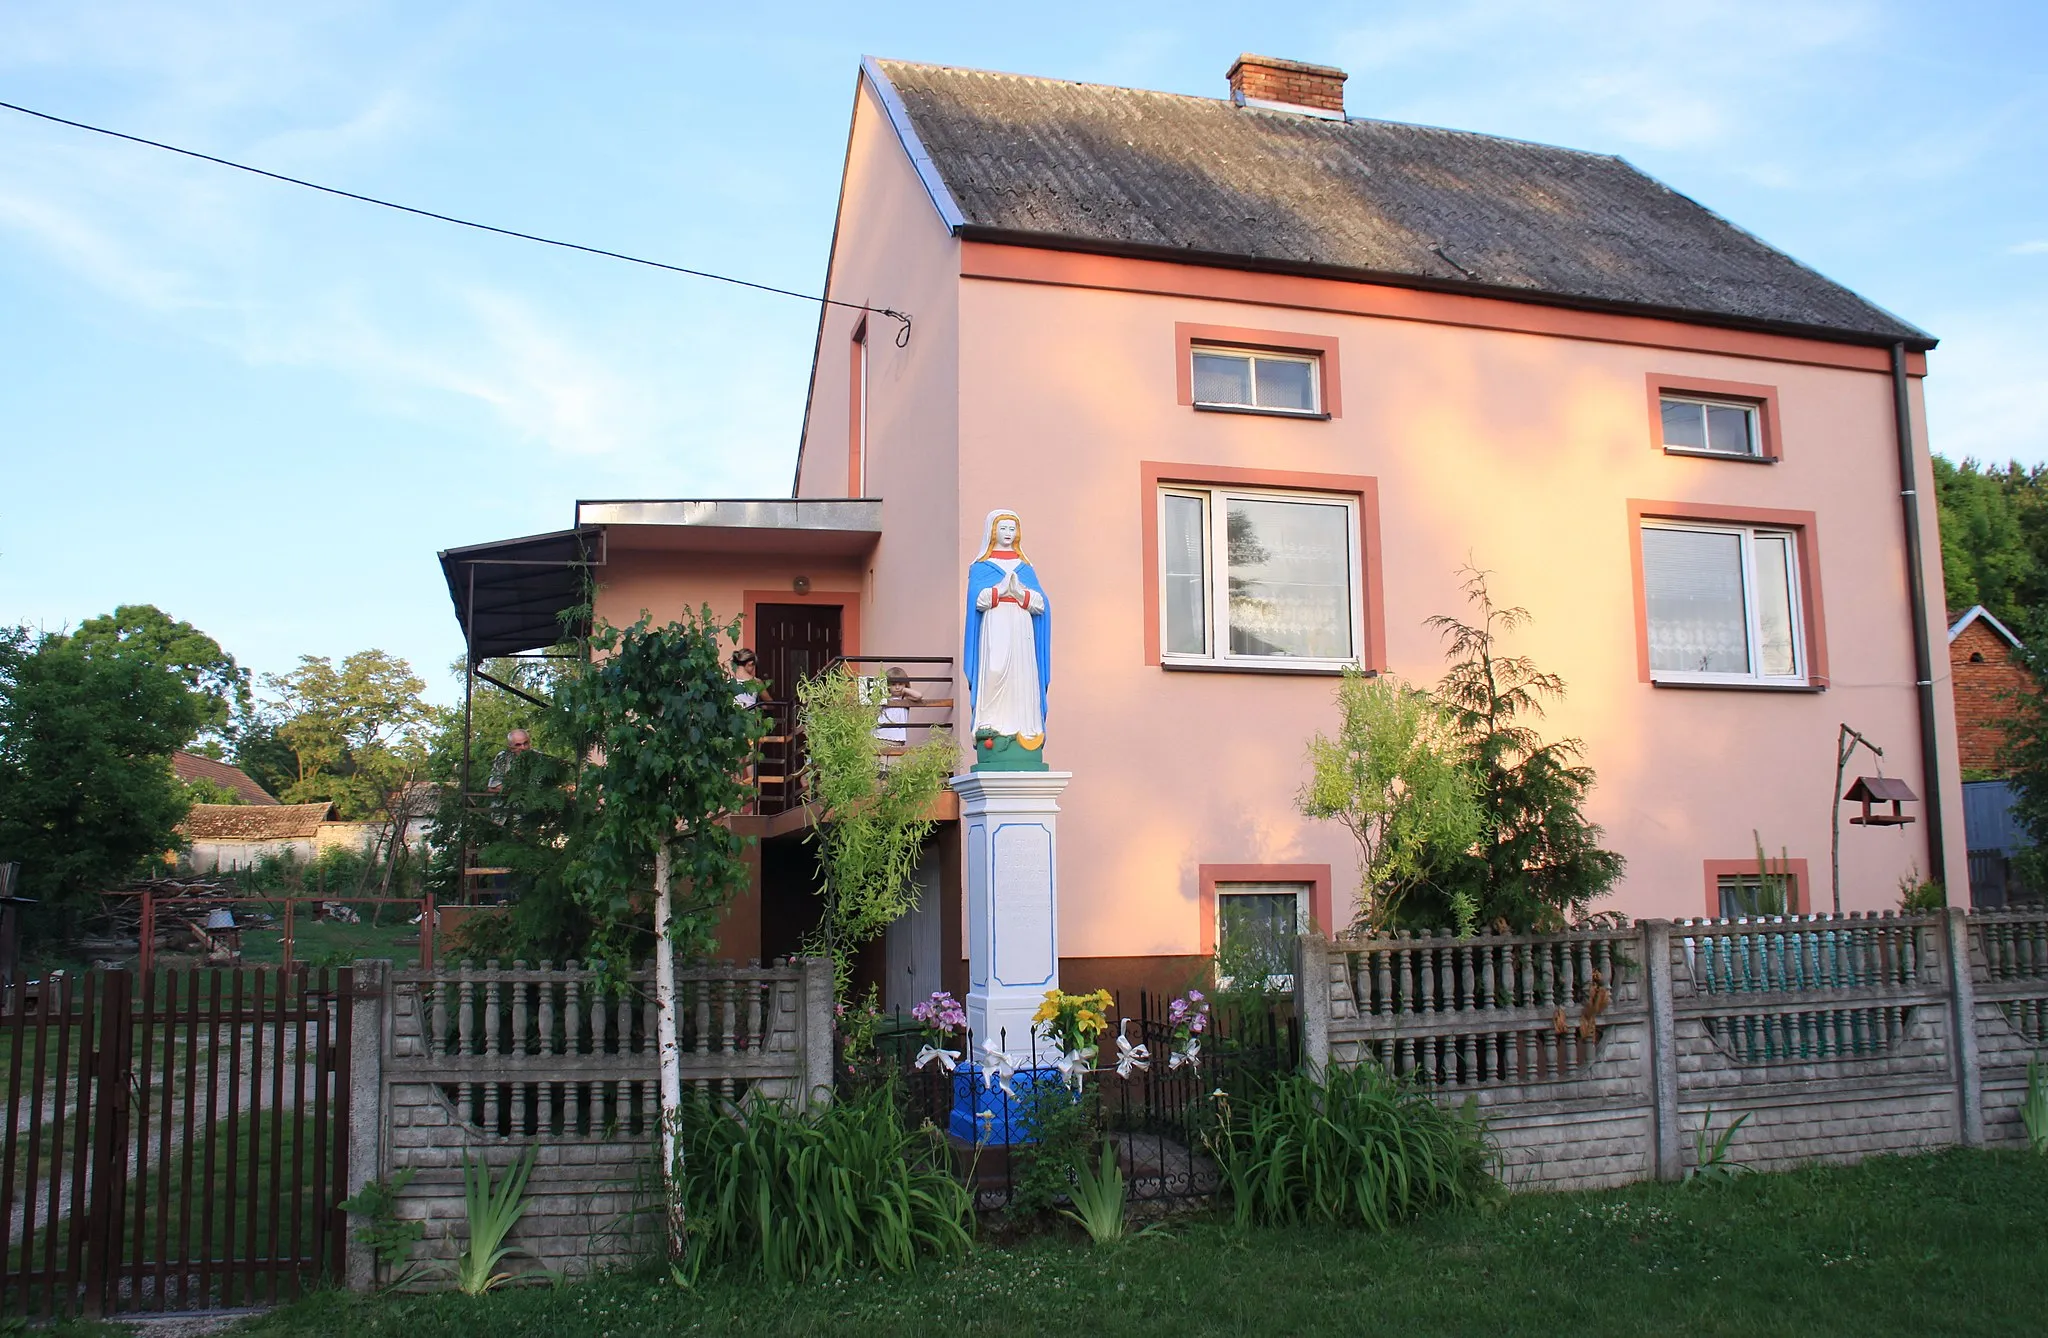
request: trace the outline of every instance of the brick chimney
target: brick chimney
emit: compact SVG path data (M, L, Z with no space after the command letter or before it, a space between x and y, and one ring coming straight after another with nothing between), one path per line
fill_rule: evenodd
M1343 87L1348 75L1340 69L1245 53L1240 56L1227 72L1232 102L1238 105L1296 112L1332 119L1344 119Z

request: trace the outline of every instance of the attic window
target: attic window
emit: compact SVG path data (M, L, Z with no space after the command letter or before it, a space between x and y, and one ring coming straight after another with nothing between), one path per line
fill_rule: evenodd
M1193 403L1199 408L1314 416L1322 416L1321 359L1316 355L1243 349L1193 343L1191 347Z
M1660 405L1665 450L1749 457L1761 456L1761 435L1758 429L1758 410L1755 404L1664 396Z

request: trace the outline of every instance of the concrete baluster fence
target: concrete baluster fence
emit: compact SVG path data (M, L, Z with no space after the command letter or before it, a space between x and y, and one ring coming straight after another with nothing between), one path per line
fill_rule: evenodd
M1547 935L1412 936L1303 942L1296 994L1310 1064L1378 1063L1483 1112L1515 1186L1584 1188L1683 1175L1699 1143L1748 1116L1729 1153L1742 1164L1761 1169L1947 1145L2023 1142L2017 1114L2028 1063L2048 1029L2048 912L1788 917L1749 921L1646 921L1630 929Z

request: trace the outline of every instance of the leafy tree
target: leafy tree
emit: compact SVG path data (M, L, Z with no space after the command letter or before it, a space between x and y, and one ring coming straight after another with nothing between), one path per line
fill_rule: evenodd
M721 819L744 808L754 790L742 777L767 727L760 713L737 703L720 642L738 643L739 622L721 628L708 606L660 629L645 617L627 629L601 627L588 639L593 658L587 668L562 682L558 695L566 735L583 763L575 794L583 811L573 871L607 964L617 969L626 961L624 932L651 861L653 872L660 1095L668 1247L672 1261L681 1259L686 1236L682 1187L681 1092L674 992L674 949L708 949L718 916L748 879L741 838Z
M1624 869L1625 858L1598 845L1603 829L1585 819L1582 807L1596 780L1592 769L1580 763L1582 744L1574 738L1545 743L1527 721L1543 715L1543 702L1563 697L1565 685L1557 675L1539 671L1528 656L1502 654L1499 640L1529 621L1525 608L1496 606L1489 593L1486 572L1467 567L1464 590L1477 615L1471 624L1445 614L1427 621L1447 638L1451 666L1435 693L1465 745L1482 815L1482 835L1473 849L1451 851L1437 883L1445 904L1413 908L1434 914L1439 925L1458 919L1488 925L1504 920L1514 931L1555 930L1584 914L1592 900L1609 889Z
M2039 467L2028 469L2013 461L2002 470L1966 459L1959 465L1935 456L1934 466L1944 578L1949 608L1959 611L1980 603L2009 626L2048 597L2048 475Z
M369 818L384 811L392 794L424 770L425 752L422 735L429 713L419 697L425 686L404 660L374 649L352 653L337 666L326 656L301 656L298 668L282 675L265 675L264 686L276 699L278 741L293 753L296 773L279 796L289 802L334 801L346 818Z
M137 655L175 673L195 697L199 715L196 733L216 748L234 737L236 723L248 714L253 703L249 673L213 639L189 623L172 618L154 605L120 605L111 613L86 620L69 637L84 652L102 657L113 654Z
M268 704L258 703L237 730L229 759L268 793L281 797L298 779L298 759L292 750L278 735L281 718L276 708Z
M2008 720L1998 762L2009 774L2013 792L2012 816L2031 841L2013 857L2017 880L2035 896L2048 887L2048 695L2038 692L2016 692L2007 697ZM2014 656L2038 682L2048 682L2048 611L2036 611L2025 615L2013 629L2024 641Z
M956 747L947 731L932 729L925 740L894 757L883 753L888 744L875 732L886 694L874 680L861 678L843 665L798 685L797 697L807 753L804 776L807 796L821 810L821 822L814 832L825 882L825 907L815 946L834 961L836 990L844 996L857 952L915 906L916 889L913 877L923 844L937 824L930 815L956 760Z
M1450 718L1428 695L1387 675L1372 676L1347 668L1336 692L1341 724L1334 739L1318 732L1309 743L1311 778L1298 797L1306 816L1340 822L1355 838L1360 851L1358 912L1352 927L1364 931L1384 930L1394 922L1403 896L1427 883L1431 871L1442 864L1446 852L1464 851L1482 835L1482 818L1464 747Z
M538 706L479 677L471 701L472 788L481 788L489 765L513 729L527 730L537 752L565 757L571 750L552 707ZM481 671L550 703L563 676L576 672L579 661L573 658L535 660L508 658L486 660ZM427 778L443 782L455 782L463 756L464 713L459 700L454 706L432 709L429 722ZM458 683L464 678L464 664L458 657L449 668ZM557 646L556 653L569 656L575 648Z
M197 700L178 671L116 645L55 635L36 636L20 628L0 633L0 860L20 860L22 893L62 907L79 905L92 894L129 876L145 861L176 845L175 828L190 804L170 768L169 756L191 737L201 720Z
M748 878L741 838L719 819L745 809L754 791L742 776L766 725L760 714L736 703L719 639L737 644L738 623L721 627L708 608L660 628L644 617L630 628L600 628L591 636L592 663L559 683L560 728L579 760L574 791L586 808L577 836L572 878L596 928L588 954L623 964L631 953L626 937L636 895L643 893L659 857L669 869L668 936L689 955L710 951L719 915Z
M181 780L180 784L186 804L214 804L237 805L245 802L239 792L229 786L205 777L200 777L189 780Z

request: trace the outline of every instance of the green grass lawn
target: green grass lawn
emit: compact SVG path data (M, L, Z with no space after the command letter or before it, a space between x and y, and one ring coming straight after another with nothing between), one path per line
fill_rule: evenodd
M1645 1185L1608 1193L1516 1196L1496 1213L1445 1215L1384 1235L1338 1230L1233 1232L1213 1219L1181 1219L1171 1233L1104 1250L1052 1234L1010 1248L981 1247L966 1263L900 1278L863 1279L777 1291L752 1282L715 1280L689 1295L646 1271L571 1285L527 1288L475 1301L455 1294L367 1299L328 1292L267 1315L238 1333L408 1338L490 1334L497 1338L697 1333L764 1335L996 1333L1022 1335L1388 1334L1417 1335L1793 1334L1818 1335L2042 1334L2048 1319L2048 1158L1958 1151L1701 1186Z

